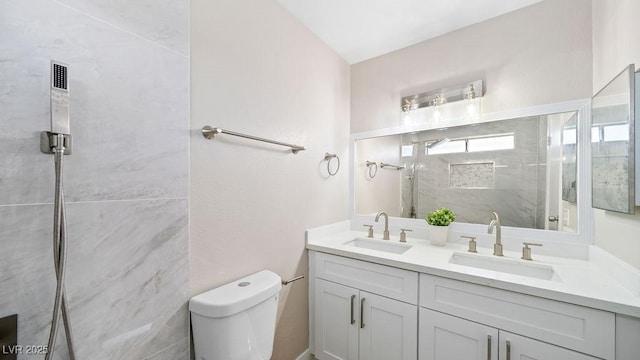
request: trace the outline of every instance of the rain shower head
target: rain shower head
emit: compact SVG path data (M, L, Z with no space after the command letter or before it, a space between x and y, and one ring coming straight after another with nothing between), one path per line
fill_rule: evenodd
M51 128L51 133L70 135L69 106L68 68L69 65L53 60L51 62L51 77L50 100Z
M438 146L448 142L450 141L450 139L445 137L446 138L441 138L430 143L427 143L426 147L428 148L426 149L431 149Z

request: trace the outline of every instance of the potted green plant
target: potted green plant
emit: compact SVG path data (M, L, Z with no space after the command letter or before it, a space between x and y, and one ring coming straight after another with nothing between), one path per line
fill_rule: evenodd
M455 215L452 211L447 208L442 208L431 212L427 215L425 220L427 221L429 233L429 238L432 244L435 245L442 246L446 244L448 235L448 228L449 224L455 220Z

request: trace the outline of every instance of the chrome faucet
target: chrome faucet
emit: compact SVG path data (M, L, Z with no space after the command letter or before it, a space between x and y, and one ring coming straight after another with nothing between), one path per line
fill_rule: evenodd
M494 245L494 250L493 255L498 256L503 256L503 246L501 243L501 226L499 218L497 213L493 211L492 215L493 217L489 225L488 229L488 233L493 235L493 229L496 228L496 241Z
M376 215L375 220L375 222L378 222L381 215L383 215L385 219L385 228L383 234L383 240L389 240L388 220L388 215L384 212L380 212Z

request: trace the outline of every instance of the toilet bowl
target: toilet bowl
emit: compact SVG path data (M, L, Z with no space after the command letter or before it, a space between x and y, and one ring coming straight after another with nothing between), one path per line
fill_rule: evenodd
M277 310L278 293L281 288L281 278L276 274L268 270L264 270L193 297L189 300L189 308L191 316L195 354L195 360L269 360L272 354Z

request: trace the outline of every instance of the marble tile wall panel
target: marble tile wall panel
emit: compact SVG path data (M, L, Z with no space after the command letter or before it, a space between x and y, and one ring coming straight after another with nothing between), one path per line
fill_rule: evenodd
M540 198L540 188L545 189L545 176L540 176L540 171L544 171L544 164L538 165L541 160L538 149L542 138L538 135L540 127L546 128L535 118L529 118L494 122L474 127L474 135L482 135L514 132L516 140L514 150L435 155L427 156L419 153L416 165L417 207L417 218L424 218L428 212L443 207L450 207L456 214L458 221L477 223L489 222L491 211L497 211L503 225L520 227L537 228L539 223L539 209L544 213L544 192ZM473 164L495 162L492 189L468 189L451 187L450 164ZM461 127L441 130L437 134L425 135L425 139L445 136L450 138L469 137L469 130Z
M188 55L188 29L185 22L188 16L188 1L162 0L138 0L134 1L126 0L57 0L59 4L64 4L77 10L95 16L101 20L122 28L124 30L135 34L185 56Z
M628 141L601 141L591 143L592 154L593 190L593 205L598 208L624 212L628 211L629 204L628 195L629 191L628 182L628 150L629 146ZM602 118L602 109L599 114Z
M50 58L69 63L71 127L75 154L66 158L67 200L84 201L178 197L187 197L188 188L188 58L70 8L48 0L3 1L0 5L0 31L3 35L0 45L0 84L1 131L0 152L10 155L0 158L0 181L5 190L0 193L0 204L19 204L52 202L52 158L39 152L39 132L50 129L48 76ZM186 18L179 22L186 28Z
M65 157L65 181L70 237L67 286L74 325L74 337L80 359L188 359L188 204L188 47L187 0L137 1L95 1L9 0L0 3L0 150L5 156L0 157L0 283L4 291L0 295L0 314L19 313L20 344L46 344L53 303L54 287L51 242L53 183L53 157L39 152L39 132L50 128L49 107L49 60L54 59L69 63L71 126L73 141L73 155ZM67 359L66 349L60 346L55 359ZM61 331L57 344L65 344ZM22 356L18 359L40 358Z
M516 190L504 190L500 191L479 189L475 190L469 190L457 189L442 194L441 200L439 202L439 207L447 207L451 209L455 212L458 221L476 223L488 223L491 218L491 212L496 211L499 215L501 220L501 224L505 226L511 226L532 228L535 224L535 203L524 201L527 197Z
M144 359L145 360L164 360L189 359L189 354L190 348L189 339L184 339L159 352Z
M438 194L439 188L435 186L437 180L437 176L436 172L428 168L426 169L421 169L416 171L416 200L417 218L425 219L428 212L438 208Z
M627 210L629 201L628 196L629 189L628 182L628 157L624 156L615 157L613 156L606 156L602 157L595 157L592 159L593 175L593 203L594 207L605 209L616 209L619 211Z
M188 315L186 303L188 296L188 229L187 200L159 200L155 201L134 201L75 203L68 205L69 229L67 275L66 285L78 359L143 359L165 349L185 340L188 333ZM19 313L19 338L21 344L46 344L55 288L52 260L51 237L52 206L48 205L0 206L0 215L9 225L0 228L0 244L4 250L0 268L0 282L4 290L0 295L0 316ZM56 359L65 359L66 352L63 335L59 334ZM40 358L24 356L20 359Z

